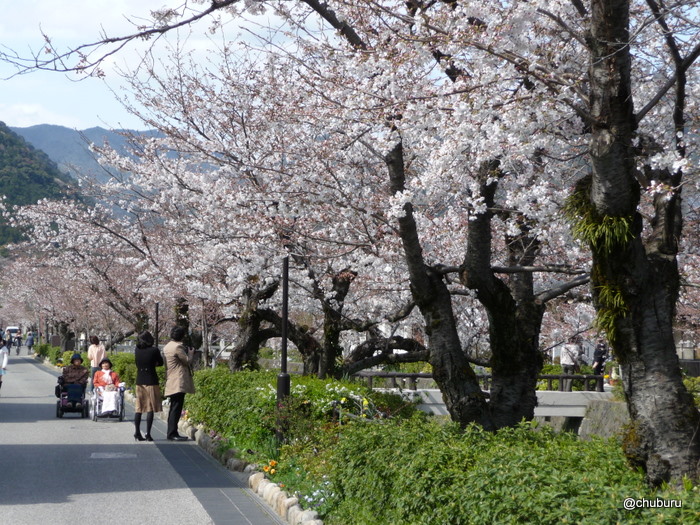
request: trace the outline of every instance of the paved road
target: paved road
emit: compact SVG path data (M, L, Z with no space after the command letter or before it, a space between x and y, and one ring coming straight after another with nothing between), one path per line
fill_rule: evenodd
M133 409L129 405L125 422L83 419L76 413L68 413L61 419L56 418L56 399L53 392L58 372L26 355L24 348L21 356L11 356L0 394L0 524L21 525L95 523L103 525L206 525L267 525L284 523L257 497L246 488L243 476L228 471L206 455L193 442L179 443L165 440L165 424L157 419L154 425L154 443L133 441Z

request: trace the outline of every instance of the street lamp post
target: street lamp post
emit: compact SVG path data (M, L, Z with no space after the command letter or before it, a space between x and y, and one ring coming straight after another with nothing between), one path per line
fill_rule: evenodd
M288 307L288 278L289 260L288 256L283 259L282 284L282 302L281 359L280 372L277 378L277 407L278 413L276 437L279 443L284 442L284 430L281 418L280 413L284 406L286 399L290 394L290 376L287 370L287 339Z

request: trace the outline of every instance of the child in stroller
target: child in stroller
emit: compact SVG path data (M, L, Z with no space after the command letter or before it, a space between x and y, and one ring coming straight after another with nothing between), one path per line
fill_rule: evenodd
M100 370L94 373L93 382L94 389L93 396L94 419L99 416L106 417L118 417L123 418L123 386L117 373L112 370L112 364L108 357L99 362Z
M62 417L65 412L81 412L82 417L87 417L88 411L88 404L85 398L85 391L89 374L87 368L82 365L83 359L79 353L75 353L71 359L71 364L63 369L63 373L58 379L58 385L56 388L56 394L59 399L57 403L57 417Z

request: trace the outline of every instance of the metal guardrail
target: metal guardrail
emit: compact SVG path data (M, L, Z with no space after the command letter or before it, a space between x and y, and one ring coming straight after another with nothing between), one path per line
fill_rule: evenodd
M377 378L389 379L391 388L406 388L410 390L417 390L417 379L431 379L434 377L429 373L414 373L371 371L360 371L352 376L365 379L369 388L374 388L374 379ZM573 386L574 382L582 383L584 391L589 391L604 392L604 377L601 375L539 374L536 379L547 381L547 390L553 390L564 391L564 380L571 380ZM485 391L490 389L492 377L491 375L477 375L480 384ZM555 380L559 381L557 390L552 387ZM399 380L405 380L405 385L399 385Z

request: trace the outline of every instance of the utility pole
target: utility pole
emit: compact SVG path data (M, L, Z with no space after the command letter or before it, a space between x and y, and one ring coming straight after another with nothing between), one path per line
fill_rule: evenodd
M282 304L281 355L280 373L277 378L277 408L278 414L276 435L278 443L284 442L284 427L280 413L285 406L286 399L290 394L290 376L287 370L287 340L288 308L288 278L289 258L288 256L283 259L282 282Z

